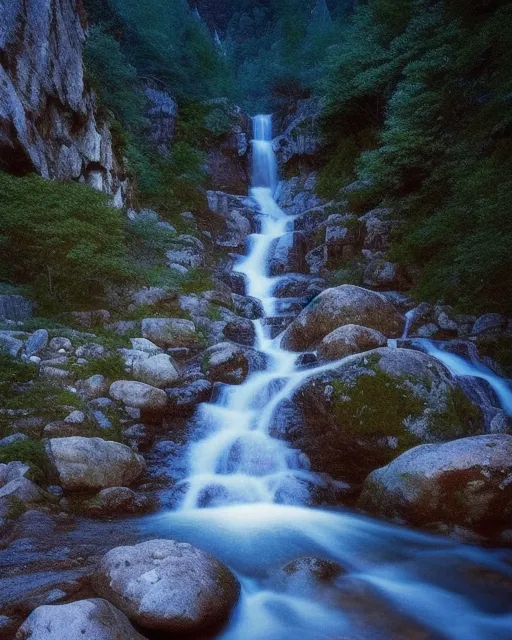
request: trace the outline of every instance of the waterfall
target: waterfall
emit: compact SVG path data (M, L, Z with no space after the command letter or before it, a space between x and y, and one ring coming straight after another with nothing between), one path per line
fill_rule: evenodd
M178 510L154 517L149 526L174 539L189 542L212 553L232 568L242 584L242 597L228 625L216 638L227 640L334 640L349 638L390 640L409 637L445 638L449 640L505 640L511 636L512 616L505 606L488 603L485 583L471 584L470 571L474 566L512 579L512 571L497 554L341 511L308 508L308 486L322 480L309 470L305 457L268 433L270 421L281 401L288 398L307 376L340 364L335 362L308 371L296 367L297 355L280 349L280 339L267 336L264 321L256 320L257 348L268 357L267 370L254 373L240 386L221 386L213 402L200 405L193 421L200 426L198 438L189 447L188 471L183 501ZM274 288L280 279L269 277L267 261L273 240L285 233L289 219L274 202L277 179L275 156L272 147L272 118L267 115L254 117L252 196L260 208L261 232L250 237L248 253L234 267L247 277L247 293L262 300L266 315L275 313ZM333 587L306 581L293 591L282 586L284 564L304 556L335 560L344 569Z

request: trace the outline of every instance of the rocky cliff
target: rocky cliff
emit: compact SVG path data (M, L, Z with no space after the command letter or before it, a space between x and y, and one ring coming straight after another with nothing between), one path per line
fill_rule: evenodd
M122 204L127 187L121 166L113 151L111 135L108 124L96 118L96 97L85 86L82 59L86 25L86 16L81 0L0 0L0 166L7 171L18 174L34 171L47 178L78 180L114 196L118 207Z

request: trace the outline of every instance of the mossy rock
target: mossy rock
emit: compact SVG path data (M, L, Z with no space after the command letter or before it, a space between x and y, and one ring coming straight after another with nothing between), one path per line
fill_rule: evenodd
M292 443L309 456L314 470L328 473L335 477L357 482L361 482L370 471L387 463L398 455L417 444L446 441L483 432L482 412L470 402L445 368L431 356L412 350L382 348L347 358L343 364L309 378L295 391L292 400L301 413L303 423L299 429L293 429Z

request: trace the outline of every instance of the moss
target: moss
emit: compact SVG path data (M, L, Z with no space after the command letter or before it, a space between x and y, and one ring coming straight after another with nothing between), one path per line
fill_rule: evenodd
M436 412L430 415L430 431L435 438L439 440L450 440L462 437L478 431L482 423L482 411L468 399L460 387L456 387L452 389L449 389L446 398L446 405L443 411Z
M347 261L344 267L332 271L328 274L326 282L329 287L336 287L345 284L349 284L358 286L362 286L364 282L364 265L356 260L354 261Z
M403 387L395 378L377 368L364 375L360 375L353 386L349 386L340 381L333 381L335 399L333 407L334 413L346 431L366 437L382 437L391 436L399 439L398 452L417 444L416 438L407 432L403 424L405 419L410 416L414 418L420 416L425 408L425 402L417 397L409 390Z
M27 477L40 485L46 485L51 482L53 475L51 464L46 454L43 442L31 440L24 440L0 448L0 463L7 464L14 461L20 461L31 467Z

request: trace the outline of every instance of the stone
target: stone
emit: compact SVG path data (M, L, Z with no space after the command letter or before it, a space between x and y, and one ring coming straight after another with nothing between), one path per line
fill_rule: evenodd
M52 351L59 352L62 348L66 352L72 351L73 347L72 343L70 339L65 337L55 337L50 340L49 345L49 349Z
M43 329L39 329L33 333L25 343L25 352L28 357L33 356L39 353L47 346L49 337L47 330Z
M386 346L387 340L385 336L378 331L357 325L350 324L342 326L325 336L319 345L318 350L319 356L324 360L337 360L353 354L371 350L380 347Z
M195 325L192 321L178 318L147 318L142 321L142 336L162 348L170 348L179 347L192 348L198 346L198 338Z
M445 311L441 311L437 316L436 320L439 327L446 331L453 332L457 332L458 328L458 325L456 321L448 315Z
M492 536L498 531L510 527L512 516L512 436L507 434L494 434L463 438L440 444L426 444L413 448L394 459L387 466L375 470L366 479L358 503L358 507L376 516L402 523L438 529L440 524L458 525Z
M201 367L202 371L207 375L210 382L221 382L227 384L242 384L250 373L258 370L262 370L266 365L266 357L263 353L231 343L225 342L212 346L205 351L202 358Z
M0 317L14 321L24 321L32 317L33 311L33 306L31 301L24 296L12 294L2 294L0 297Z
M108 393L109 387L109 383L105 376L101 374L96 374L85 380L78 381L76 385L80 395L86 399L93 399L103 397Z
M122 336L136 333L140 332L140 322L135 320L125 320L123 321L117 321L113 323L106 324L104 328L107 330Z
M105 347L99 344L95 343L88 343L81 346L76 349L75 352L76 357L80 358L93 359L101 358L106 355L107 351Z
M162 349L149 340L145 338L132 338L130 341L132 345L132 349L146 352L152 355L162 353Z
M240 585L229 569L213 557L189 544L166 540L151 540L137 545L120 547L111 550L103 557L93 578L93 585L96 592L117 606L132 620L143 628L159 630L170 634L197 633L212 628L226 620L238 599L240 591Z
M16 338L12 336L0 333L0 352L4 352L13 357L18 357L22 350L24 345L23 341Z
M40 377L46 378L57 384L60 384L65 386L70 384L74 381L75 377L72 372L55 367L51 366L46 366L43 362L39 372Z
M200 379L180 386L166 390L169 399L168 404L171 415L176 414L186 416L191 415L198 404L209 401L212 394L212 385L210 381L204 379Z
M223 332L226 338L242 345L251 347L255 344L256 338L256 332L254 324L251 320L244 318L237 318L230 321L225 325Z
M270 435L287 440L290 446L307 454L315 471L327 473L338 481L360 482L373 470L388 463L401 452L418 444L444 442L460 437L478 435L484 431L484 418L480 408L472 404L456 381L440 362L433 357L418 351L398 348L392 349L385 347L350 356L330 368L310 375L293 390L288 401L277 406L269 428ZM284 425L280 422L285 411L289 416Z
M127 487L112 487L101 490L97 495L79 502L79 512L96 517L101 516L109 516L115 514L126 514L141 513L149 511L153 505L152 501L149 497L138 494Z
M383 259L378 258L371 261L364 270L364 285L378 289L404 289L407 285L407 280L403 268L399 265Z
M470 334L474 335L478 335L487 331L503 329L507 326L507 319L500 314L496 313L488 313L479 317L474 324Z
M272 293L277 298L306 298L310 301L322 292L325 288L325 282L323 279L301 274L287 274L278 280Z
M346 324L355 324L376 330L388 337L398 337L402 335L405 324L404 318L386 298L375 292L351 285L343 285L338 287L325 290L306 307L290 325L285 332L281 343L284 348L295 351L304 351L314 345L335 329Z
M393 223L389 218L392 213L390 209L379 208L369 211L358 220L364 224L364 237L363 248L372 252L384 252L389 249L390 239L390 233L393 227Z
M145 287L132 293L131 296L132 303L135 307L146 306L153 306L172 301L175 297L175 293L160 287Z
M46 445L46 452L59 478L60 483L65 491L97 490L110 487L131 485L138 479L145 469L145 464L143 458L135 453L127 446L116 442L106 441L100 438L88 438L76 436L64 438L51 438Z
M22 433L15 433L0 439L0 447L4 447L9 446L16 443L25 441L30 439L28 436Z
M37 608L33 611L18 630L15 640L72 640L80 638L84 640L146 640L131 625L126 615L104 599L93 598L60 605L44 605Z
M276 276L288 273L307 273L308 270L305 258L307 251L307 244L304 235L300 232L288 232L272 241L269 251L268 258L268 270L270 276Z
M153 436L149 428L145 425L140 423L132 425L123 430L121 433L123 437L132 448L137 451L142 448L148 447L153 442Z
M86 417L83 411L76 410L72 412L65 418L64 417L64 422L68 424L82 424L86 421Z
M109 322L111 318L110 313L104 309L98 309L100 310L95 310L79 312L71 312L69 315L73 322L81 326L88 328L92 328L96 326L102 326Z
M305 259L309 269L310 274L317 276L324 273L326 268L327 262L326 248L325 245L322 245L313 249L306 254Z
M261 301L256 298L248 296L241 296L237 294L232 294L232 299L233 309L236 314L251 320L262 318L264 314L263 307Z
M114 400L120 401L128 406L153 411L160 411L166 408L167 401L167 397L164 391L153 386L141 382L122 380L111 383L109 393Z
M140 381L157 388L164 388L172 386L180 379L180 375L175 365L169 355L163 354L158 354L147 358L136 360L133 366L133 373L135 378Z
M415 332L418 337L423 338L433 338L439 331L439 327L434 323L427 323L427 324L419 326Z

